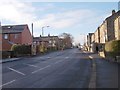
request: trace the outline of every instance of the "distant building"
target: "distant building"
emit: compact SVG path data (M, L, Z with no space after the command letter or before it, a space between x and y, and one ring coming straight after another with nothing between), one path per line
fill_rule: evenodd
M91 51L92 47L92 35L95 33L89 33L87 36L87 43L88 51Z
M1 44L0 42L0 47L3 47L1 48L0 49L0 51L10 51L11 50L11 46L14 44L26 44L31 45L32 43L32 37L29 29L27 24L23 25L10 25L2 26L2 32L0 32L0 38L1 36L0 40Z
M45 48L49 48L53 47L57 49L61 48L60 47L60 42L58 36L51 36L50 35L46 36L34 37L33 41L38 47L37 46L37 51L38 53L41 45L42 47L42 44Z
M118 16L114 21L114 25L115 27L114 26L115 38L116 40L120 40L120 16Z
M102 51L104 47L104 44L107 42L114 40L120 40L120 10L117 12L114 11L116 10L112 10L112 15L106 18L103 22L97 29L94 33L93 35L92 33L91 40L92 45L90 46L88 42L88 45L90 49L91 47L93 52L99 51ZM88 41L89 43L89 38Z
M112 40L117 40L118 38L118 33L120 24L119 23L120 11L116 12L115 11L114 9L112 12L112 15L106 18L103 22L99 27L99 30L100 34L99 32L100 37L100 41L97 43L106 44L104 43ZM95 38L99 36L97 35L96 33ZM97 42L96 39L95 42Z
M95 37L94 38L94 42L96 43L100 43L100 27L98 27L96 31L94 33Z
M115 20L118 21L116 20L120 15L120 11L116 12L115 11L114 9L112 12L112 15L105 19L105 20L107 24L106 23L107 27L107 34L106 38L107 36L107 41L116 40L115 33L116 25L115 24Z
M103 22L100 26L99 28L100 34L99 33L100 37L100 42L99 43L105 44L106 41L108 41L107 32L107 23L108 22L104 21Z

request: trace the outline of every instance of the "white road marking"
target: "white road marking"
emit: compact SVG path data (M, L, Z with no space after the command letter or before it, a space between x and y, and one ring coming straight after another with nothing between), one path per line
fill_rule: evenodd
M93 59L93 57L91 56L88 57L91 59Z
M2 85L0 85L0 87L2 87L6 85L10 84L16 81L17 80L13 80L11 81L6 83Z
M52 65L47 65L49 66L44 67L32 72L32 74L42 70L47 68L51 66Z
M96 64L94 60L92 62L92 74L90 79L89 88L96 88ZM93 58L93 57L92 56L92 58Z
M28 64L24 63L24 65L27 65L33 67L37 67L39 66Z
M60 61L58 61L53 64L56 64L60 62L62 62L62 60Z
M19 71L9 67L7 68L13 71L22 75L26 75L25 74Z
M49 59L52 57L47 57Z
M65 57L67 59L70 57Z

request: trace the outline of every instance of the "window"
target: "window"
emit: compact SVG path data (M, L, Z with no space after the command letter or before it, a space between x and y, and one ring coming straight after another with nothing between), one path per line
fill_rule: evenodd
M53 42L54 43L56 43L55 39Z
M51 39L49 42L50 43L52 43Z
M8 34L4 34L4 39L8 39Z
M18 37L18 34L15 34L15 39L19 38Z

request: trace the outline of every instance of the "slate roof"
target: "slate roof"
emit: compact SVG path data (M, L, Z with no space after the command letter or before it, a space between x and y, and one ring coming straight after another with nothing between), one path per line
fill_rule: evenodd
M109 19L113 17L115 18L119 16L120 16L120 10L116 12L112 15L106 18L105 20Z
M27 24L26 24L22 25L10 25L2 26L2 33L19 33L23 31L26 25L27 27ZM0 31L0 33L1 33L1 32Z
M49 40L58 38L58 36L45 36L43 37L34 37L33 41L49 41Z

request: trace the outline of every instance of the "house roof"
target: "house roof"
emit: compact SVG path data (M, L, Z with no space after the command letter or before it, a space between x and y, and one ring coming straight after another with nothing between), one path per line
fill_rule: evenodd
M59 37L57 36L46 36L42 37L34 37L34 39L32 40L37 41L48 41L54 38L55 39Z
M22 25L10 25L2 26L2 33L19 33L23 31L26 25L27 27L27 24L26 24Z
M40 37L35 37L34 36L33 41L41 41Z
M34 37L33 41L49 41L49 38L47 37Z
M120 10L116 12L110 16L105 19L106 20L107 20L113 17L115 18L119 16L120 16Z

